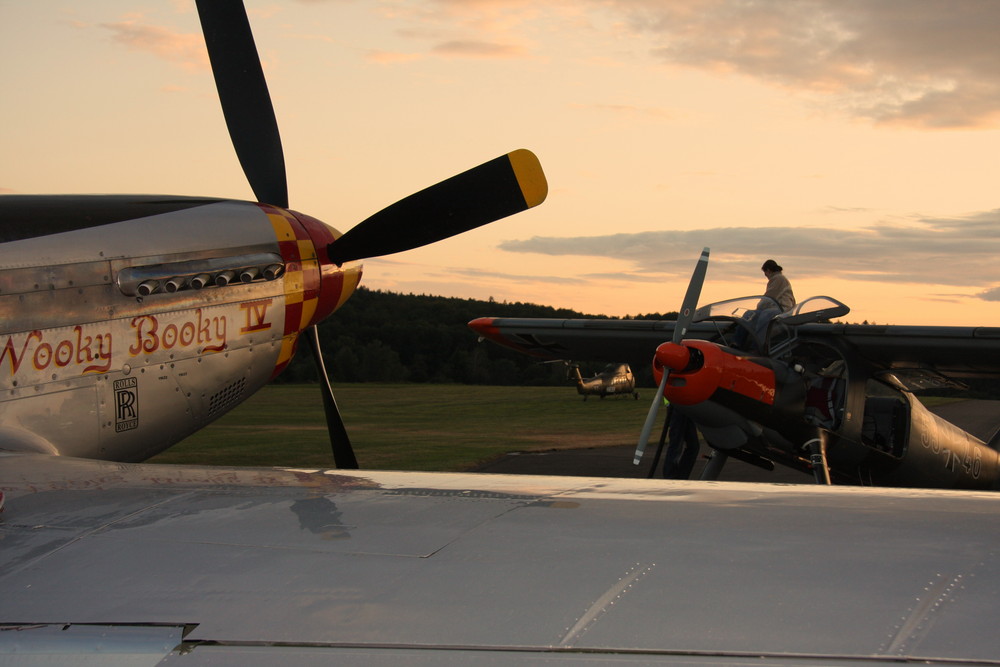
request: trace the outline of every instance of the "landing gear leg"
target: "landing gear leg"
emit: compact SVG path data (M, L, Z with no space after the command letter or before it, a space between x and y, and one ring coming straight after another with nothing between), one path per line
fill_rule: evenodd
M817 484L832 485L827 462L827 443L828 435L826 430L819 429L816 437L806 443L810 453L810 460Z
M714 449L705 468L702 473L700 479L704 481L714 481L718 479L724 465L728 459L729 455L722 450Z

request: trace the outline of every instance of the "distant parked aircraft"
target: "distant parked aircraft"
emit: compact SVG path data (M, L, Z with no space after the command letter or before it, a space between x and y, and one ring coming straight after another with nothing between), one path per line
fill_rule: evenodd
M571 364L572 371L575 377L577 392L587 400L588 396L595 395L602 399L606 396L631 396L636 399L640 397L636 389L635 378L628 364L622 363L612 363L605 366L603 370L590 378L584 379L580 372L578 364Z

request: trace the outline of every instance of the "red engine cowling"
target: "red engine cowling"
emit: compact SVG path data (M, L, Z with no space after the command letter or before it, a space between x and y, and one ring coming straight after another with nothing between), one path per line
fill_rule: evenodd
M775 399L775 375L772 369L755 362L752 358L734 354L709 341L689 340L680 344L664 343L657 348L653 362L653 372L657 383L661 382L664 367L669 369L669 376L664 395L669 401L681 405L692 405L709 400L720 388L772 406Z

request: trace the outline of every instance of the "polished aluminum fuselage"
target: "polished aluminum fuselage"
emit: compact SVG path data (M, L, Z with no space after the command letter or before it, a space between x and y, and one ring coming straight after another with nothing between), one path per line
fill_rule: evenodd
M0 197L6 240L0 244L0 448L125 461L141 461L170 446L228 411L270 380L291 358L299 332L341 304L358 282L361 267L337 270L333 280L323 276L315 241L288 211L245 202L162 198L176 205L151 215L117 220L107 209L130 210L137 197L76 198L100 211L99 220L88 221L84 212L67 223L45 205L60 198L17 198L5 209ZM40 219L16 217L23 204L34 204ZM325 299L319 295L321 282L327 289ZM193 287L196 278L207 284Z

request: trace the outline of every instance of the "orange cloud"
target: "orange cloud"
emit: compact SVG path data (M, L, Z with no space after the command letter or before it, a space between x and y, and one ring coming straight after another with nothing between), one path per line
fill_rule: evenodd
M365 58L370 62L389 65L394 64L410 62L423 58L421 54L394 52L376 50L369 51Z
M101 27L111 32L112 40L125 46L131 50L149 53L169 62L177 64L186 69L206 69L210 67L207 53L202 36L198 34L178 34L160 26L144 25L131 20L114 23L101 24Z
M472 40L454 40L436 44L431 48L431 52L436 55L450 57L497 58L504 58L521 57L525 54L523 49L514 45Z
M666 3L655 0L608 0L609 10L623 17L631 32L651 39L651 53L663 62L704 70L751 77L793 90L820 96L852 115L882 123L935 129L996 127L1000 119L1000 41L995 38L1000 25L1000 2L873 2L866 0L785 0L781 2L755 3L726 0L704 0Z

